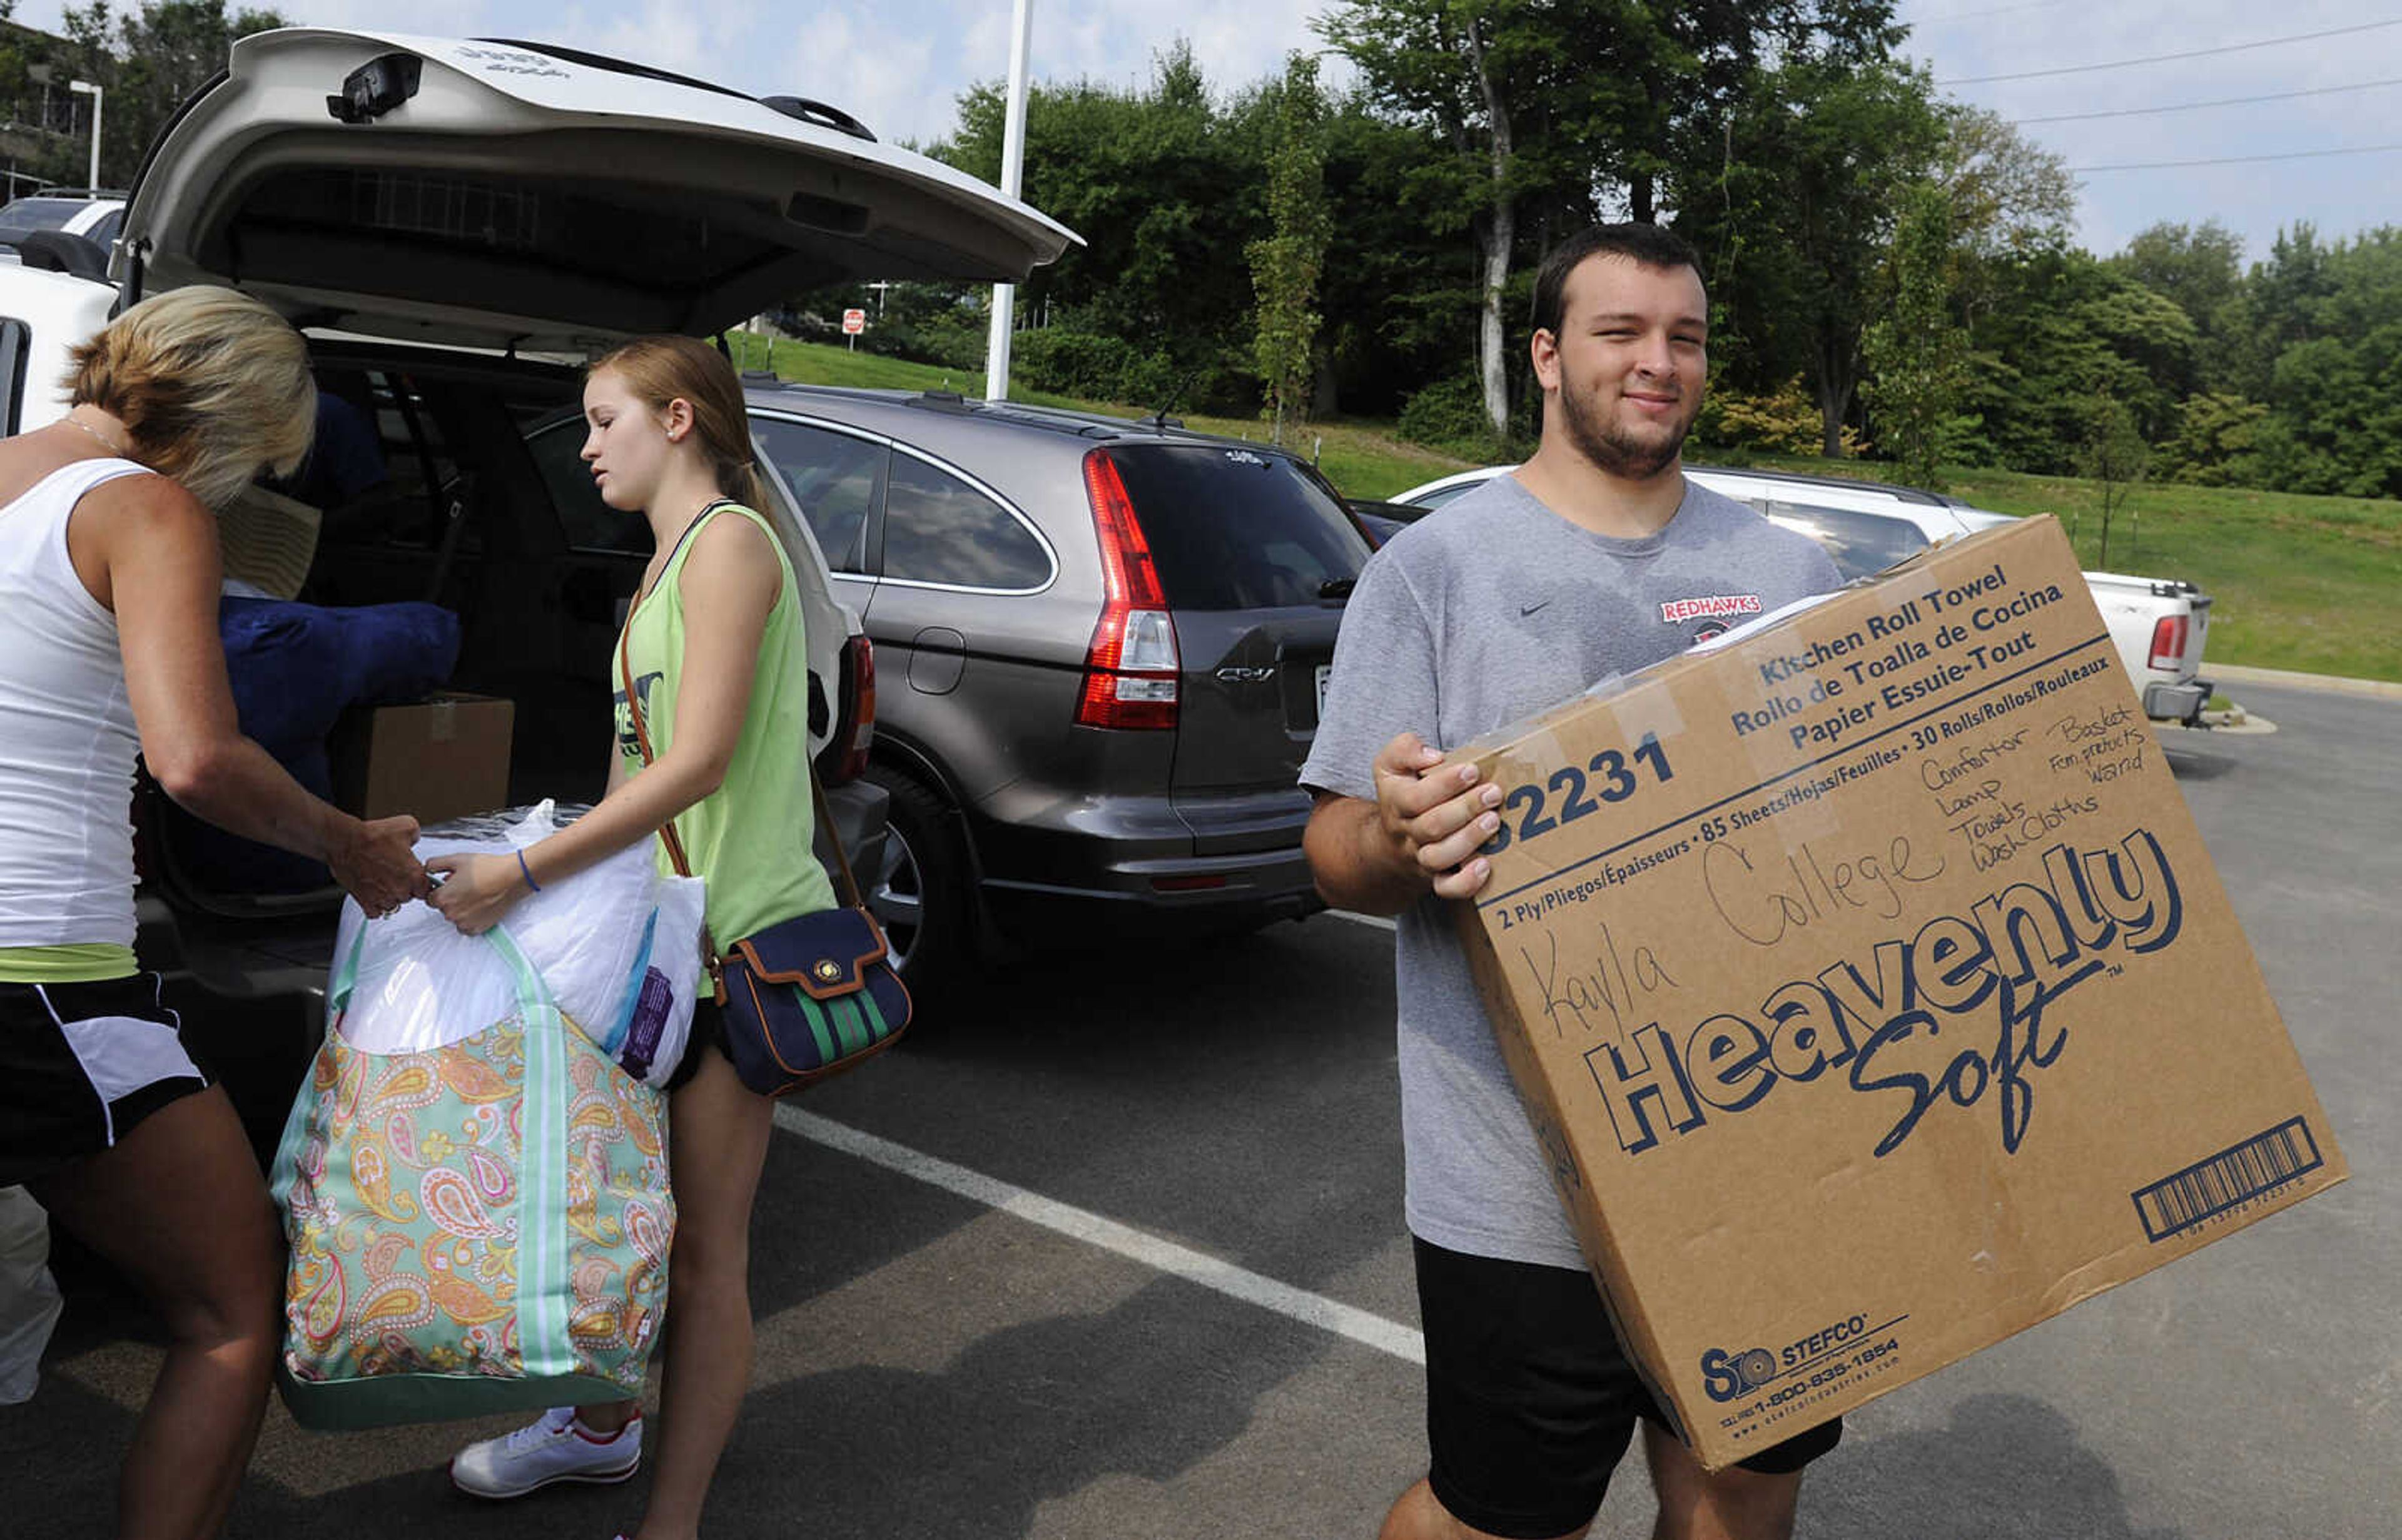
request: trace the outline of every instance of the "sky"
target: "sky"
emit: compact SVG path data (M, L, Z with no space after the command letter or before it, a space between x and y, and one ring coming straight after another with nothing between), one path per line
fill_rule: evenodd
M2105 255L2153 223L2217 220L2243 239L2247 259L2264 258L2280 229L2309 220L2328 239L2402 220L2402 7L2357 0L1901 0L1898 14L1914 29L1903 51L1927 64L1951 96L2007 116L2078 172L2078 240ZM882 138L923 144L949 131L964 88L1006 75L1011 39L1011 0L811 0L804 7L762 6L752 0L275 0L283 14L311 24L559 41L696 75L758 94L787 93L820 98L858 117ZM1034 0L1033 75L1039 79L1145 83L1160 52L1184 37L1213 88L1227 91L1277 71L1288 50L1320 47L1308 26L1311 0ZM2181 105L2311 91L2273 102L2036 123L2027 119ZM60 0L21 0L18 21L55 30ZM2202 56L2094 70L2161 54ZM2158 161L2234 160L2236 164L2160 167ZM2318 152L2387 145L2381 153L2324 155ZM1978 77L2056 71L2012 81ZM1330 84L1348 74L1330 63Z

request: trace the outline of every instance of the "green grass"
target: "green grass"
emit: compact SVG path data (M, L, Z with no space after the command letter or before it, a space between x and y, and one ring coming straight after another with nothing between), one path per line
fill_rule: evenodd
M2402 681L2402 502L2147 483L2113 516L2106 560L2101 544L2101 488L2091 481L1962 468L1947 470L1951 491L1984 508L2017 515L2055 514L2071 532L2081 562L2090 569L2189 579L2215 596L2206 661ZM1318 455L1320 470L1348 496L1379 500L1468 463L1399 441L1388 423L1347 419L1307 425L1290 437L1290 447ZM981 397L983 374L897 361L835 347L777 339L773 364L781 377L812 383L904 390L948 389ZM1806 459L1761 459L1756 462L1798 472L1891 478L1890 466ZM1142 406L1082 401L1014 387L1013 400L1138 417ZM1189 427L1230 436L1265 439L1267 425L1256 419L1185 417ZM765 362L765 339L733 333L736 361L747 367Z
M2206 662L2402 681L2402 502L2153 483L2139 484L2112 516L2106 557L2102 548L2101 486L2086 480L1948 467L1949 491L1981 507L2015 515L2054 514L2070 532L2081 562L2089 569L2191 580L2214 596ZM1874 476L1887 466L1838 466L1804 458L1766 461L1787 470Z

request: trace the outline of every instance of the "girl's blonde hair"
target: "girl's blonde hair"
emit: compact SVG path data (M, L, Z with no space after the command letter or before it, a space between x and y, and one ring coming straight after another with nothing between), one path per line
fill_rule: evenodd
M223 508L263 470L288 476L306 456L313 436L317 393L304 341L293 327L263 303L228 289L196 284L158 295L125 310L99 334L72 350L66 385L74 405L93 404L117 418L129 430L131 457L182 484L211 509Z
M742 389L731 364L709 344L688 337L653 334L629 339L591 363L587 374L611 372L624 380L632 395L661 416L674 399L684 399L691 407L699 446L711 463L719 493L764 514L768 507L765 487L755 466Z

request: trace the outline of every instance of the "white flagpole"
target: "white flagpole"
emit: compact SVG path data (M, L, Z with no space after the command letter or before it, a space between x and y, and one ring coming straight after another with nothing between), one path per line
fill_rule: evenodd
M1003 194L1015 199L1021 191L1032 0L1015 0L1015 18L1001 186ZM1014 310L1015 284L995 284L987 355L987 400L1007 400Z

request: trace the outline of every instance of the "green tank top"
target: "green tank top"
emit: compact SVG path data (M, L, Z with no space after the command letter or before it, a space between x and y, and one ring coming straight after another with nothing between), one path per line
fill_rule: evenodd
M705 511L680 542L650 593L638 600L628 620L629 666L655 755L666 753L672 742L685 628L680 574L703 525L723 514L747 517L766 531L776 553L782 583L762 638L759 660L737 747L721 787L678 816L674 824L696 874L707 884L705 912L711 935L722 948L787 918L835 906L833 884L812 850L814 816L807 764L808 680L803 619L790 560L765 517L730 501ZM629 771L639 770L642 760L620 679L614 695L617 741ZM662 840L656 854L662 873L674 871Z

